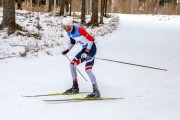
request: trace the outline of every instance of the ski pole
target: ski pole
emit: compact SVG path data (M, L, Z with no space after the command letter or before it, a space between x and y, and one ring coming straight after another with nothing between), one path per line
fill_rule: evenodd
M79 70L77 67L76 69L83 78L87 81L87 80ZM70 62L71 62L70 58L66 55L65 55Z
M154 69L165 71L166 71L168 70L164 69L153 67L141 65L135 64L124 62L118 61L107 59L99 58L95 58L97 59L107 61L118 63L126 64L131 65L142 67Z

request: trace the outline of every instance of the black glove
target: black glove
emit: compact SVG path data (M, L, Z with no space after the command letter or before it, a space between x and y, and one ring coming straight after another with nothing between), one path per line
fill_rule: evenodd
M62 51L62 54L65 55L69 52L69 49Z

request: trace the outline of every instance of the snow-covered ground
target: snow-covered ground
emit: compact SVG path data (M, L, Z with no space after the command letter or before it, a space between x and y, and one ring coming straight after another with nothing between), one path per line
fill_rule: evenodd
M71 77L69 67L69 61L63 55L49 56L42 54L37 57L31 56L27 57L6 59L0 61L0 89L0 119L5 120L55 120L59 119L66 120L125 120L180 120L180 72L180 25L179 16L163 16L141 15L126 15L120 14L120 23L117 30L104 36L96 37L97 45L98 48L97 57L110 59L137 64L167 69L169 71L163 71L121 64L98 60L97 59L93 70L96 75L101 93L103 97L122 97L125 99L110 101L96 101L67 103L58 103L50 104L46 103L41 99L59 99L77 97L84 97L87 95L58 96L34 98L24 98L20 95L28 95L48 93L54 93L64 91L71 86ZM86 82L79 74L79 83L81 91L90 91L92 90L90 81ZM71 58L82 48L77 44L68 55ZM84 63L77 68L88 78L84 70ZM64 49L60 47L58 50L60 52Z
M80 13L74 13L76 14L72 16L60 17L53 13L41 13L25 11L17 10L16 13L16 22L20 25L22 26L24 32L21 32L17 31L13 34L9 36L7 34L6 29L0 31L0 59L3 59L15 57L19 57L24 56L24 52L28 56L38 56L41 54L51 55L51 56L55 55L59 55L61 53L57 50L65 44L69 43L68 38L65 32L62 28L62 25L72 24L79 25L80 23ZM110 33L117 29L119 21L119 16L115 15L112 15L108 18L104 18L104 24L100 25L100 27L93 28L89 27L87 30L95 37L102 36L106 34ZM3 11L0 7L0 22L1 24ZM90 19L90 15L86 15L86 21L87 23Z

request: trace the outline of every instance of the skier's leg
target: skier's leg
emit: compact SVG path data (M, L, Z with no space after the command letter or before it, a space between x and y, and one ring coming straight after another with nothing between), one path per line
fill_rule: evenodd
M93 57L92 60L93 58L92 62L91 60L87 61L86 66L86 72L88 75L92 83L93 91L91 94L87 95L88 98L95 97L101 97L98 87L95 75L94 74L92 71L92 67L94 63L94 59Z
M96 78L93 72L92 73L92 69L94 62L94 60L93 60L90 62L87 61L85 70L88 75L90 79L92 84L96 84L97 83ZM92 59L94 59L93 57Z
M85 59L81 59L81 54L82 56L83 51L82 51L78 53L75 57L70 64L70 68L73 81L73 83L77 83L77 73L76 66L80 64L85 61Z
M72 83L77 82L77 74L76 67L77 65L76 60L72 59L74 60L70 63L70 68L73 81L74 82ZM78 59L77 61L79 61Z
M84 59L85 60L74 58L72 62L70 64L70 68L73 81L73 83L77 83L77 73L76 66L80 64L86 60Z
M90 51L89 51L88 55L86 59L86 63L85 68L86 66L85 70L89 77L92 83L92 84L96 84L97 83L96 78L92 71L92 68L94 64L94 61L96 53L96 48L95 44L93 44Z
M71 62L70 64L70 68L73 81L73 85L72 88L71 88L65 91L67 92L64 93L69 93L73 94L74 93L78 93L79 91L78 83L77 79L77 75L76 66L83 62L84 61L86 60L82 60L80 59L83 52L81 52L83 51L79 52Z
M86 66L85 70L89 77L91 81L93 88L93 92L86 97L100 97L101 96L99 91L95 75L94 74L92 71L92 68L94 64L94 62L96 51L96 47L94 43L89 53L87 58L86 59Z

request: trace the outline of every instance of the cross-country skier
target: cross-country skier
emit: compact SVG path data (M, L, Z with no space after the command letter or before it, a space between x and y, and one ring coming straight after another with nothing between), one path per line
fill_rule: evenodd
M65 93L69 93L74 94L79 92L79 90L77 76L76 66L85 61L86 61L85 68L85 70L89 77L92 83L93 88L93 92L86 96L89 98L90 97L100 97L100 94L97 83L96 78L92 71L92 68L94 64L94 62L96 51L96 46L94 42L94 38L82 27L77 25L78 26L68 25L63 25L63 28L67 33L70 38L70 44L69 48L63 51L62 52L63 55L66 55L72 48L75 44L77 42L78 42L82 45L82 49L74 58L71 62L70 64L70 68L73 81L73 87L65 91Z

